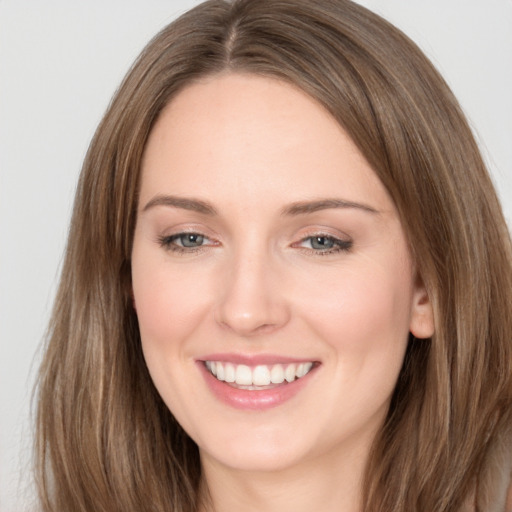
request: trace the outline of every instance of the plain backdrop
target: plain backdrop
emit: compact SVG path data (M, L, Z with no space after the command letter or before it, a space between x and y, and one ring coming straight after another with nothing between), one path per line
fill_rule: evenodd
M89 141L112 95L128 67L150 37L179 14L199 2L192 0L121 0L74 2L63 0L0 0L0 511L18 512L32 509L30 466L32 434L29 418L32 390L42 341L57 283L76 181ZM512 217L512 0L359 0L364 4L396 24L418 43L441 71L457 95L470 120L496 182L509 224Z

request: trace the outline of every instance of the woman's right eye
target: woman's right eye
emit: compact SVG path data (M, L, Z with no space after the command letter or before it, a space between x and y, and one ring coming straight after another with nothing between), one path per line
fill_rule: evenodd
M161 246L167 249L179 252L192 252L201 248L207 245L214 245L216 244L205 236L199 233L189 232L185 232L168 236L160 237L159 241Z

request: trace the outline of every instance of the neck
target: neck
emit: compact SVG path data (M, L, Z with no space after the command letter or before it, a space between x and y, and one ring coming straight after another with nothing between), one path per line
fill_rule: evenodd
M292 467L273 471L244 471L227 467L202 454L203 480L203 505L199 508L199 512L232 512L242 510L246 512L281 512L286 509L296 512L310 512L315 509L324 512L361 512L361 486L367 455L367 450L363 453L354 448L355 453L347 454L341 458L339 453L328 454Z

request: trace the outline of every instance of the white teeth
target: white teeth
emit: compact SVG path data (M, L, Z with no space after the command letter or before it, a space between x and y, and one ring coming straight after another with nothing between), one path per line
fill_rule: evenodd
M249 366L243 365L237 365L236 368L235 378L235 382L240 385L253 385L252 376L252 372Z
M296 365L292 364L291 364L286 367L285 374L285 378L287 382L291 382L295 380L296 372Z
M296 373L297 378L300 378L304 376L310 371L312 367L312 362L307 362L309 363L300 363L298 367Z
M215 376L217 375L216 368L216 362L212 361L206 361L206 366L211 373Z
M279 384L283 383L285 379L284 370L282 366L283 365L274 365L270 373L270 378L272 383L275 384Z
M224 365L220 364L216 364L216 376L219 381L224 381L225 379L225 374Z
M270 384L271 382L270 370L267 366L259 365L253 370L252 383L257 386L265 386Z
M218 380L236 384L242 386L253 386L260 387L267 386L271 384L282 384L285 380L289 383L296 379L304 377L313 367L313 362L284 364L266 365L258 365L252 368L246 365L237 365L232 363L216 361L206 361L205 366Z
M224 365L225 369L225 381L229 383L231 383L235 382L236 374L235 366L231 363L227 363Z

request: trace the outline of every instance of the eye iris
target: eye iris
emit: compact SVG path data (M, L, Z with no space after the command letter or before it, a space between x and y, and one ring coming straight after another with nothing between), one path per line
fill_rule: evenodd
M334 247L334 241L330 238L323 236L318 236L316 237L312 237L311 240L311 247L314 249L326 250L330 249Z
M184 234L180 236L180 243L181 243L183 247L197 247L202 245L204 240L204 238L202 235L191 233L187 234Z

